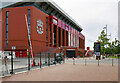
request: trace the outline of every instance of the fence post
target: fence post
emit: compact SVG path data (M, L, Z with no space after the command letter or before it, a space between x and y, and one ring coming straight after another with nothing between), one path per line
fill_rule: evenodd
M112 66L114 66L113 62L113 58L112 61Z
M50 66L50 53L48 53L48 66Z
M85 60L85 67L87 65L86 58Z
M73 65L75 65L75 60L73 56Z
M13 51L11 51L11 70L10 74L13 74Z
M99 65L99 57L98 59L98 67Z
M56 66L56 53L54 53L54 63Z
M41 63L41 51L40 54L40 69L42 64Z
M45 55L45 65L47 65L47 61L46 52Z
M30 54L28 50L27 50L28 62L28 71L30 71Z

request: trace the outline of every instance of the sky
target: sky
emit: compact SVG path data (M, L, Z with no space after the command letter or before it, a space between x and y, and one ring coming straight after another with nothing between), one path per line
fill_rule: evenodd
M85 46L86 48L89 47L92 49L93 49L94 42L98 39L98 35L99 36L101 31L105 29L102 28L107 24L108 28L107 30L107 34L110 35L111 32L111 38L110 37L110 36L107 37L111 39L111 41L112 41L116 38L118 38L118 1L120 1L120 0L52 0L59 6L79 24L80 24L83 30L82 32L85 36ZM11 1L11 0L0 0L1 1ZM17 0L13 0L12 1L16 1Z
M111 38L110 37L110 36L107 37L111 39L111 41L112 41L116 38L118 38L118 1L120 0L52 0L56 3L67 13L76 21L82 26L83 30L82 32L85 36L86 41L85 42L85 47L91 47L89 48L93 49L94 42L98 39L98 37L100 34L103 29L104 31L103 27L107 24L108 28L107 30L107 34L110 35L111 32ZM106 30L105 31L106 33Z

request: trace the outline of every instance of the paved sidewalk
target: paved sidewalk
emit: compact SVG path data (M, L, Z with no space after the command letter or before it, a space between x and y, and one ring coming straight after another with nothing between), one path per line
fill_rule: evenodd
M5 77L1 80L6 81L118 81L118 66L117 64L112 67L111 64L101 64L98 68L97 64L91 63L90 64L86 66L83 64L78 64L74 65L70 63L65 63L67 64L63 64L55 66L48 67L36 70L34 70L24 73L14 75L6 77Z

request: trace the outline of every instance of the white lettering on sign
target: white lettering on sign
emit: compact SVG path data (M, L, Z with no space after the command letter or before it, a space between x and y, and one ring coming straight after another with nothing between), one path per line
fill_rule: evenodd
M44 31L43 26L43 22L41 20L37 20L37 31L39 34L43 34L43 29Z

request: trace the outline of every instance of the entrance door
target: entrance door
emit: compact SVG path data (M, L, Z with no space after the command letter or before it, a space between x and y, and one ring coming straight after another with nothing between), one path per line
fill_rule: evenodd
M75 59L75 50L66 50L66 56L69 58L73 58L74 57Z

